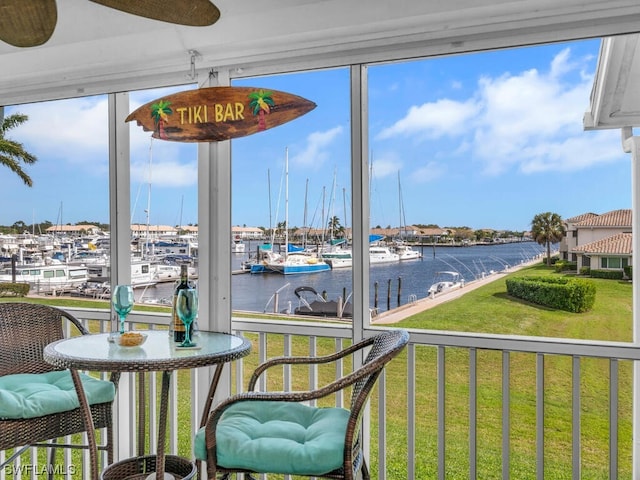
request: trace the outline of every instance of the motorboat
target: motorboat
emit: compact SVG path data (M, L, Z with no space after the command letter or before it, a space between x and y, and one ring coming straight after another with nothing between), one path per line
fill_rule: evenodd
M55 294L73 291L88 281L88 272L85 266L63 264L52 260L51 263L39 265L35 264L16 265L15 270L15 282L22 283L29 283L31 293L42 294ZM13 276L12 267L6 267L0 271L0 283L9 282L13 282Z
M244 254L246 250L246 246L244 242L238 240L234 240L231 245L231 253L238 254Z
M460 273L453 271L439 271L441 272L436 272L435 281L429 288L427 292L429 296L445 292L454 288L460 288L464 286L464 281L461 277Z
M294 310L294 314L299 315L304 315L341 318L352 318L352 304L340 298L337 300L327 300L312 287L308 286L302 286L297 288L293 291L299 300L299 306Z
M180 266L176 265L161 263L152 263L151 268L155 276L156 281L160 283L163 282L173 282L180 279Z
M371 245L369 249L370 264L376 264L398 262L400 258L399 254L392 251L389 247L383 246L375 246Z
M152 286L158 284L158 277L154 267L155 265L147 261L131 261L131 277L130 284L135 288L142 288ZM110 281L110 265L99 265L95 266L88 266L87 268L89 272L89 281L99 283Z
M370 265L374 264L391 263L401 260L400 254L388 247L378 243L383 237L379 235L370 234L369 237L370 246L369 247L369 261ZM352 267L353 259L351 248L339 245L321 254L322 258L334 269ZM411 249L411 252L417 253L421 257L420 253Z
M399 261L418 259L422 258L422 255L420 251L414 249L409 245L402 243L398 243L394 245L394 250L399 256Z
M337 245L321 252L321 258L333 268L331 269L352 267L352 249L341 245Z

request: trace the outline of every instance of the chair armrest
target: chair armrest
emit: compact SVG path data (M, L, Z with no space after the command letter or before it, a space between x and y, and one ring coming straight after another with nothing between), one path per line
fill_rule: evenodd
M63 317L73 325L77 328L78 332L82 335L87 335L91 332L81 323L82 322L70 313L57 307L48 307L56 311Z
M233 403L245 401L277 401L300 402L315 400L329 396L331 394L344 389L375 372L384 368L385 364L374 362L365 365L351 373L319 388L315 390L298 391L288 392L259 392L253 391L237 394L223 401L211 411L206 423L208 429L213 428L214 430L218 420L224 411Z
M321 364L335 362L373 343L373 339L369 338L348 347L338 352L328 355L315 357L307 356L285 357L276 357L260 364L254 371L249 381L248 387L248 391L253 391L260 376L268 369L272 367L281 365L304 364Z

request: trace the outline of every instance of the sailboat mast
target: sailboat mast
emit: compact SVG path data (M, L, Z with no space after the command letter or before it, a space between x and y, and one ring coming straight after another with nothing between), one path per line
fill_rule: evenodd
M288 180L289 182L288 175L288 147L286 147L285 152L285 260L287 259L289 238L288 225Z
M334 168L334 172L332 188L331 208L329 213L330 217L329 219L330 225L330 239L333 240L335 239L335 234L334 230L335 226L334 222L335 214L335 201L336 191L337 173L337 169Z
M402 236L403 230L403 213L402 196L400 178L400 174L399 170L397 174L398 180L398 186L399 204L398 202L399 210L399 219L400 223L399 228L399 234L401 240L403 236L403 234Z
M306 179L305 190L304 202L303 223L303 246L306 250L307 242L308 231L307 224L307 212L308 190L309 180L308 178Z
M348 242L348 234L347 230L348 226L347 216L346 195L346 189L347 188L343 187L343 199L344 219L344 228L345 226L344 232L344 236L347 240Z
M271 195L270 169L267 170L268 184L268 194L269 216L269 226L270 238L271 248L272 250L275 238L275 231L273 225Z
M150 218L151 191L152 173L151 174L152 162L152 144L153 139L151 139L149 149L148 181L147 201L146 218L146 256L148 259L149 255Z

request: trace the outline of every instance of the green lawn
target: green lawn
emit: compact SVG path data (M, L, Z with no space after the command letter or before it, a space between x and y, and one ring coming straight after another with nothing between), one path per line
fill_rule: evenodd
M630 283L596 279L596 302L592 311L579 314L556 311L507 297L504 277L465 294L460 298L425 311L398 323L398 327L600 340L632 341L632 304ZM545 361L545 479L571 479L571 360L563 357L547 357ZM603 360L582 360L581 479L599 480L608 476L608 363ZM535 452L535 356L512 352L510 359L511 379L510 415L511 479L534 479L536 475ZM502 352L478 351L478 479L502 479L501 443L502 392L501 388ZM469 409L468 394L469 355L465 349L448 349L446 355L446 431L447 479L469 479L468 442ZM436 350L432 347L417 347L416 352L417 389L416 400L416 478L426 479L436 478L437 469L436 374ZM405 353L387 367L387 479L405 480L407 457L407 366ZM629 362L620 362L619 429L619 479L631 479L631 366ZM181 371L178 376L179 386L180 419L186 418L191 402L189 373ZM377 389L372 399L372 474L377 477ZM186 419L179 426L179 454L191 457L191 439ZM268 335L268 357L283 354L283 341L281 335ZM293 354L307 355L309 350L308 338L301 336L292 339ZM543 265L517 271L511 275L557 275ZM247 335L254 343L254 353L244 360L247 376L257 361L257 335ZM333 339L318 339L318 354L328 353L336 349ZM296 386L303 388L308 382L308 370L294 370ZM78 300L47 299L46 303L78 307ZM329 379L335 372L330 368L319 372L322 378ZM279 388L274 382L270 388Z
M632 341L631 284L627 282L593 279L596 284L596 304L590 312L578 314L557 311L523 302L507 296L505 282L503 278L465 294L460 298L417 314L397 324L401 327L488 333L618 341ZM545 360L545 479L571 479L571 358L548 356ZM581 479L600 479L608 477L608 390L609 364L602 360L582 359ZM535 455L536 441L535 379L536 357L530 354L512 353L510 357L510 417L511 477L519 479L533 479L536 475ZM478 479L501 479L502 352L478 351ZM469 352L458 349L448 349L446 355L446 431L447 479L469 479L468 445L469 405L468 385ZM420 346L416 351L417 363L417 449L416 458L417 478L436 478L437 466L436 377L436 353L434 348ZM388 398L389 437L386 447L390 474L388 478L406 478L406 400L405 363L397 361L388 368L389 381ZM631 478L631 362L620 362L619 427L619 478ZM556 274L546 267L536 266L511 274L516 275Z

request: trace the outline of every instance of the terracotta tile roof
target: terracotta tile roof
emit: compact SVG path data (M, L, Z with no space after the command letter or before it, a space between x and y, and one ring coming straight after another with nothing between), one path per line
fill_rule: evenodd
M632 222L632 209L621 209L619 210L615 210L604 214L591 217L576 224L577 227L626 227L631 228Z
M77 225L55 225L47 228L46 231L49 232L77 232L83 230L101 230L97 225L87 224L79 224Z
M613 236L576 247L572 251L577 253L596 254L607 254L632 255L632 233L620 233Z
M584 213L564 220L565 223L574 223L572 224L578 223L591 218L599 216L597 214L589 212L590 213Z

